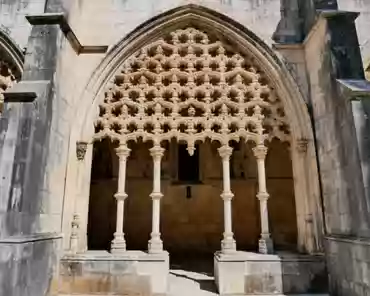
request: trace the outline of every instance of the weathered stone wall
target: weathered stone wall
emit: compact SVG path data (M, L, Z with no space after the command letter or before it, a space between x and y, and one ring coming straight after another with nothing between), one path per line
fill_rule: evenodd
M349 239L331 237L326 242L328 268L330 281L331 295L356 295L363 296L370 295L370 244L368 240L347 238Z
M368 178L367 173L368 153L369 149L367 141L368 125L366 118L368 108L366 100L351 102L350 97L341 92L337 79L364 79L361 57L356 34L354 20L356 15L348 13L330 14L320 19L306 43L306 60L310 81L312 111L314 119L325 213L327 238L326 249L327 261L329 272L331 295L368 295L368 262L370 258L368 242L370 234L369 229Z
M345 26L345 15L341 20L339 15L337 20L332 19L328 29L324 20L315 28L315 32L308 41L306 45L306 58L310 80L312 110L315 127L325 210L326 225L328 234L369 235L369 222L363 184L358 147L353 145L349 147L348 143L357 142L350 100L339 95L334 77L361 77L362 69L357 66L362 63L354 53L356 49L355 45L350 46L347 54L351 56L352 64L345 60L348 56L340 56L340 49L344 49L347 45L339 40L342 33L338 31L334 33L329 30L341 30L339 24L343 24L342 31L348 30ZM332 33L337 35L332 37L332 43L328 42L327 36ZM353 36L353 42L356 43L355 31L347 32ZM331 77L328 73L333 73Z
M60 235L50 234L37 235L18 237L14 237L0 241L0 269L1 273L0 280L0 291L1 295L21 296L28 295L58 295L56 290L58 275L58 270L57 265L60 260L58 250L60 249L61 239Z
M6 103L0 119L0 162L2 166L1 174L0 209L0 247L4 256L0 279L1 287L1 294L12 295L52 295L53 278L60 248L59 239L63 198L63 185L51 186L55 172L65 171L66 160L61 158L62 145L69 146L60 140L64 134L60 124L63 120L63 100L60 96L60 87L58 71L59 51L63 44L64 38L58 25L40 25L32 27L25 24L24 13L54 12L63 10L57 1L50 1L46 4L41 2L13 1L4 1L1 6L1 22L20 46L27 47L22 80L17 86L24 85L27 91L35 91L34 86L38 84L36 101L32 103ZM11 18L15 21L12 23L4 21ZM53 194L53 190L61 193L58 195ZM57 184L61 183L59 178Z
M280 19L280 0L264 0L260 1L252 0L202 0L198 1L186 0L158 0L154 2L150 0L135 1L135 0L118 1L114 0L108 1L91 0L89 1L75 1L74 7L70 12L70 20L73 27L84 43L96 43L97 40L102 43L112 45L138 26L145 22L151 18L169 10L186 4L193 3L199 4L224 14L239 22L252 31L270 45L272 41L272 36Z
M352 11L360 12L360 14L356 21L357 31L363 59L366 66L370 65L370 36L368 28L370 27L370 2L365 0L350 1L346 0L338 0L339 7L341 10Z
M46 0L15 0L11 1L7 0L0 0L0 28L11 36L21 48L25 48L31 31L31 26L28 22L25 17L28 14L41 13L44 11L45 5Z

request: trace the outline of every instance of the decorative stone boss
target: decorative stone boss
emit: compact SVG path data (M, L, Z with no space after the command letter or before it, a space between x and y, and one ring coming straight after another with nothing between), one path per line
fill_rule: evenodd
M163 196L160 190L160 175L161 159L165 151L160 145L162 141L169 141L173 138L180 142L186 142L188 151L191 156L195 150L195 143L208 138L221 144L219 151L223 165L223 192L221 196L224 201L224 237L222 241L222 251L228 253L236 251L236 244L232 234L231 201L233 197L230 186L230 157L233 149L229 146L229 141L253 141L256 145L253 150L258 162L259 191L257 195L260 202L262 234L259 243L259 252L264 253L272 252L272 243L269 232L267 202L269 196L266 189L265 160L267 149L265 142L275 137L283 141L290 141L290 133L282 104L272 88L268 84L268 80L254 63L252 59L235 52L233 48L214 37L192 27L174 31L144 47L126 61L108 86L102 102L99 106L99 115L95 123L96 131L94 139L98 140L107 137L120 143L117 151L120 161L117 201L117 226L112 245L112 251L125 251L126 246L122 227L124 210L126 169L127 158L130 152L127 143L132 140L152 141L154 147L150 150L154 163L154 187L151 195L153 202L153 214L151 239L149 245L149 252L162 252L163 246L160 236L160 200Z

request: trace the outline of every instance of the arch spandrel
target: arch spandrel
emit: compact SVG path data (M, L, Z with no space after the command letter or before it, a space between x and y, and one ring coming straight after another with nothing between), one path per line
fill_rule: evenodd
M270 48L254 34L239 24L223 15L204 7L192 4L174 9L152 19L140 26L112 48L108 54L95 71L83 93L79 105L76 109L76 121L73 125L79 128L79 138L91 143L94 131L92 124L95 120L99 111L98 105L102 101L106 87L113 80L115 75L127 60L142 48L153 42L157 41L166 34L177 29L191 26L199 28L206 32L210 32L221 40L223 35L227 37L226 43L231 43L237 45L240 52L249 57L266 77L274 89L284 108L285 115L289 119L292 138L293 143L298 139L312 140L313 136L310 119L306 105L300 92L289 72L285 66Z
M109 84L104 94L104 100L99 105L99 115L95 123L96 130L95 139L100 141L104 136L123 143L141 138L145 141L150 140L157 144L175 138L188 144L189 153L193 153L195 142L209 138L227 146L230 140L252 141L258 144L263 144L265 139L277 138L283 141L290 141L289 125L281 102L266 76L250 57L235 50L236 45L224 42L204 31L193 27L186 27L172 31L155 41L138 50L134 55L128 58Z

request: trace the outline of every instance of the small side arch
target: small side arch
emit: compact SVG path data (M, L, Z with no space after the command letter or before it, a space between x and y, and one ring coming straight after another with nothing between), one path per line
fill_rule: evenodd
M24 55L21 49L16 43L7 33L0 29L0 58L2 62L4 62L8 63L10 67L11 67L14 73L13 73L16 77L18 81L23 71L23 69Z
M19 81L22 75L23 69L23 64L24 56L20 48L16 45L15 41L10 38L4 31L0 29L0 113L1 113L3 98L1 93L13 85L15 81Z
M144 46L161 37L167 32L186 26L195 25L221 36L227 36L244 52L250 56L268 78L282 102L291 127L291 153L293 166L295 194L297 208L298 240L298 247L300 251L314 253L322 251L323 228L322 214L315 147L312 126L308 110L300 90L284 64L272 50L258 37L240 24L221 14L199 5L190 4L169 11L149 20L137 28L112 48L94 72L89 82L80 97L74 118L71 123L70 154L67 172L65 206L74 205L74 210L65 208L63 220L63 231L67 238L71 232L71 226L73 213L78 213L81 222L80 233L80 250L86 250L86 237L90 174L92 158L92 143L94 131L94 121L98 113L98 105L104 95L104 89L127 59ZM78 162L75 151L78 151L77 142L84 142L88 144L87 153L83 161ZM68 248L67 241L64 248Z

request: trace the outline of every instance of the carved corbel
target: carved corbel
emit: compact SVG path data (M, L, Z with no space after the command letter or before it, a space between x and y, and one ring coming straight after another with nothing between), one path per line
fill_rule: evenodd
M76 145L76 154L77 158L79 161L83 161L85 157L87 149L87 144L86 142L78 141Z
M308 149L309 140L307 139L302 138L302 139L297 140L296 145L297 151L300 153L306 153Z

